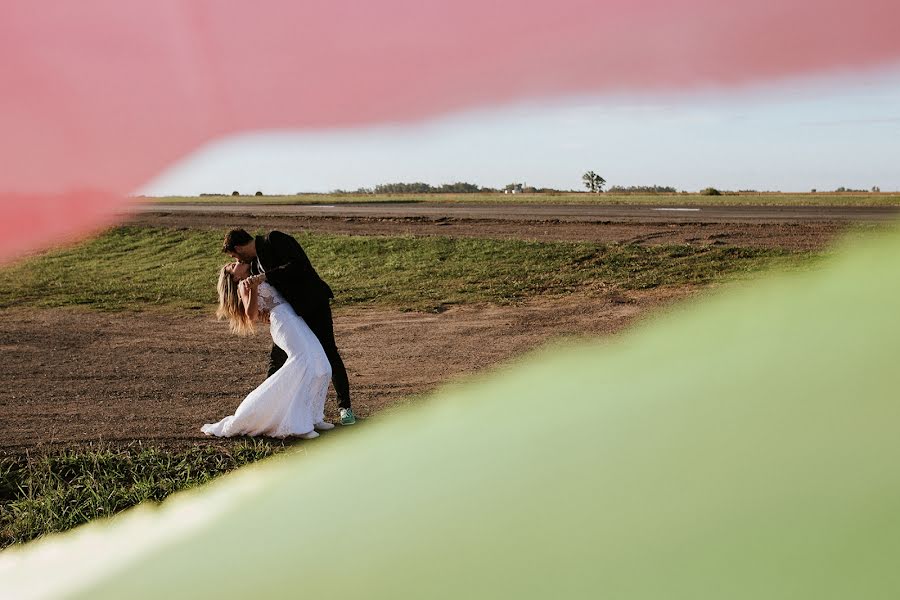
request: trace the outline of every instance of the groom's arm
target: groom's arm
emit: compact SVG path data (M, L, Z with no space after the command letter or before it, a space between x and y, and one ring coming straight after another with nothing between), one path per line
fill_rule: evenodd
M278 231L272 231L268 237L271 247L273 258L279 263L266 269L264 278L277 288L282 284L297 280L305 275L314 272L307 256L297 240L291 236Z

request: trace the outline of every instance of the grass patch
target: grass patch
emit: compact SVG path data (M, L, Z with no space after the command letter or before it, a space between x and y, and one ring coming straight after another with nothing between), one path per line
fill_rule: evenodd
M202 484L228 471L275 454L285 448L283 443L251 440L228 447L200 446L181 451L170 451L149 447L134 446L122 449L101 448L64 450L36 457L26 456L0 458L0 548L16 543L23 543L48 533L64 531L93 519L110 516L145 501L159 502L172 493Z
M420 237L361 237L303 233L297 235L320 274L335 290L337 305L375 305L411 310L430 310L443 305L475 302L510 303L541 294L566 294L587 285L601 284L628 289L644 289L658 286L704 284L756 272L766 268L807 264L810 254L780 250L719 247L607 245L578 243ZM204 309L215 304L215 278L226 257L218 252L221 234L213 231L138 227L118 227L76 246L49 252L0 271L0 308L15 306L47 307L82 306L108 310L138 310L153 306Z
M148 197L139 199L144 202L163 204L229 204L274 205L299 204L388 203L416 202L421 203L533 204L608 204L668 206L724 205L805 206L900 206L900 192L873 193L862 192L782 193L729 193L717 197L696 193L653 194L577 193L511 194L494 193L477 194L381 194L377 195L333 194L312 194L257 196L194 196Z

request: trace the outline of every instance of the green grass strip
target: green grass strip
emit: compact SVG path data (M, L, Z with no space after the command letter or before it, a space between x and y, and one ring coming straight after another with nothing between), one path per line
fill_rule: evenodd
M645 289L659 286L704 284L760 271L768 267L784 267L807 264L810 254L777 250L728 247L648 246L429 237L368 237L294 233L302 243L321 276L330 283L335 292L337 305L376 305L407 310L431 310L442 305L479 302L510 303L541 294L566 294L587 285L601 284L626 289ZM117 227L78 245L43 254L0 271L0 309L15 306L44 307L81 306L105 310L138 310L153 307L205 309L215 303L215 282L218 269L228 258L220 253L221 233L215 231L133 227Z

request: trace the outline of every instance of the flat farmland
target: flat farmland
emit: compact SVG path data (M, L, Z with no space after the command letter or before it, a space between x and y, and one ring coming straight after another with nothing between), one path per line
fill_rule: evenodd
M0 288L0 342L7 364L0 389L0 452L16 453L35 448L98 441L134 441L179 445L205 442L198 425L227 413L264 375L268 337L264 330L251 339L235 338L213 318L215 272L225 257L217 252L222 232L237 225L258 232L276 228L298 235L322 276L335 287L335 323L340 347L349 366L356 409L365 417L467 374L483 371L554 339L583 335L611 335L670 302L770 268L807 268L841 236L859 235L893 221L895 209L813 207L796 214L796 207L765 208L758 218L748 219L742 207L716 207L705 216L694 212L648 212L643 218L615 205L612 216L573 212L551 205L531 205L531 213L496 204L477 214L453 213L454 204L429 205L437 212L420 215L415 204L386 204L388 212L358 213L359 205L336 205L334 214L305 213L301 205L195 204L143 205L126 217L123 226L75 247L56 250L6 268Z
M430 390L481 375L540 346L570 337L610 337L691 297L753 277L768 269L810 270L837 240L891 224L893 208L835 214L826 208L818 217L769 216L699 219L685 211L653 211L650 218L578 216L542 204L537 217L498 206L495 214L451 214L440 204L436 213L418 215L413 204L405 213L306 214L290 205L181 205L144 205L124 218L122 225L74 246L56 249L4 268L0 285L0 341L5 367L0 378L0 458L0 526L5 531L0 546L73 525L147 499L155 499L267 454L323 442L215 441L200 434L199 426L228 414L264 377L270 340L264 326L254 338L233 337L213 316L216 271L226 258L217 251L224 230L238 225L258 233L275 228L297 235L322 276L335 288L335 334L349 372L354 405L363 426L388 409L426 400ZM46 514L32 504L42 493L33 473L46 472L47 480L57 481L60 461L79 464L94 482L98 451L119 467L144 459L148 448L156 462L208 465L189 469L191 475L161 488L148 485L134 472L108 477L108 485L130 491L119 504L83 507L94 500L80 496L42 500L47 515L56 515L59 502L80 506L77 519L25 518L23 514ZM231 457L222 466L208 467L210 458ZM330 395L326 412L334 418L336 408ZM352 427L324 435L352 435ZM554 409L565 419L564 403Z

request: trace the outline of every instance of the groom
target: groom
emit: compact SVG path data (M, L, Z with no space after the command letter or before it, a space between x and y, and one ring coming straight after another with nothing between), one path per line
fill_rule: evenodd
M298 315L302 317L321 343L332 368L332 381L338 399L341 425L353 425L356 420L351 407L348 378L345 367L336 347L330 303L333 293L329 286L319 277L301 246L293 237L278 231L272 231L266 235L253 237L243 229L233 229L226 234L222 248L223 252L242 262L249 263L253 276L272 285L290 304ZM274 343L270 356L269 377L286 362L287 354Z

